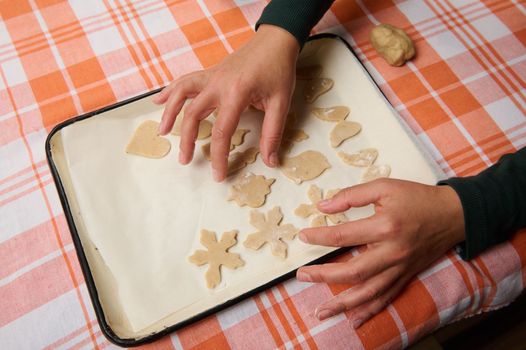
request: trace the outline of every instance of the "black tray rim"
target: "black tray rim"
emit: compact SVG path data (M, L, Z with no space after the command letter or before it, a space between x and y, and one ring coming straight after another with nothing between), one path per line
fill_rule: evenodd
M139 338L120 338L113 330L106 320L92 273L79 235L74 220L67 196L56 166L54 162L51 147L51 141L54 135L62 129L74 123L123 106L155 94L164 88L158 88L153 90L115 103L93 111L66 120L56 125L47 136L45 144L45 151L47 160L67 222L88 291L101 331L110 342L121 347L134 347L150 343L172 333L177 330L196 322L225 309L274 286L295 276L297 268L274 279L256 288L185 320L174 324L161 330ZM390 104L386 96L372 77L347 41L339 35L331 33L321 33L309 37L307 41L326 39L340 40L357 59L385 99ZM308 263L307 265L319 264L350 250L350 248L340 248Z

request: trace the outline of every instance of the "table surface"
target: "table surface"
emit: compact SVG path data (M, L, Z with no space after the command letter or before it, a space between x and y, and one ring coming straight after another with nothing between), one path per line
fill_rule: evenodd
M44 140L53 126L66 119L163 86L179 75L214 65L253 36L253 27L267 1L201 0L197 1L125 0L16 0L0 2L0 310L0 342L2 349L114 348L103 336L96 320L60 203L45 158ZM314 31L341 34L350 44L405 121L427 147L440 167L450 176L468 176L480 172L498 160L500 156L526 146L526 9L523 1L487 1L447 0L435 1L337 0ZM398 348L412 343L439 327L465 317L507 305L523 291L526 278L526 230L516 234L513 239L490 250L468 263L452 251L419 275L389 307L356 331L348 324L348 315L342 314L324 322L317 321L312 312L319 303L350 287L345 285L310 284L289 280L145 347L154 349L205 348ZM367 38L372 26L384 21L402 28L414 39L418 56L403 68L391 68L375 53ZM350 253L336 259L350 259Z

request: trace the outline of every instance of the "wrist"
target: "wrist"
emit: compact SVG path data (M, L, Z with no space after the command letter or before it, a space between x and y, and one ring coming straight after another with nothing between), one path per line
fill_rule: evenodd
M446 226L445 232L447 236L446 240L451 247L465 241L465 231L464 216L462 204L458 195L452 187L446 185L444 186L436 186L440 199L437 204L442 206L443 216L443 222Z
M300 50L300 46L297 40L291 33L284 29L278 26L267 24L261 24L256 33L256 38L266 43L270 43L275 49L281 53L279 54L284 54L293 59L296 60L299 54Z

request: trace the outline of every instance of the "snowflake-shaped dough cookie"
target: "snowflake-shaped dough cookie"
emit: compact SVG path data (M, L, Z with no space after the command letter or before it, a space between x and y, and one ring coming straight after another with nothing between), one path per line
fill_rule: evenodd
M200 242L207 248L207 251L203 250L197 250L189 258L190 262L199 266L206 264L210 265L205 275L208 288L213 288L218 285L221 280L220 266L222 265L230 269L235 269L244 265L244 261L240 259L239 254L228 252L228 249L237 243L236 237L238 232L237 230L230 231L223 233L219 242L217 240L215 232L206 230L201 230Z
M320 212L317 208L317 203L323 199L328 199L333 197L339 190L337 189L327 191L324 197L321 189L315 185L311 185L307 193L310 200L312 204L302 204L295 210L295 214L303 218L307 218L313 216L311 223L311 227L327 226L327 219L334 224L338 224L343 223L348 221L347 217L343 213L331 214L327 214Z
M244 246L250 249L257 250L261 248L266 243L270 244L272 254L282 259L285 259L287 254L287 244L282 240L292 240L299 230L291 224L280 225L283 217L280 207L275 207L269 211L266 216L262 213L256 210L252 210L250 214L250 224L258 229L258 231L249 235L244 242Z

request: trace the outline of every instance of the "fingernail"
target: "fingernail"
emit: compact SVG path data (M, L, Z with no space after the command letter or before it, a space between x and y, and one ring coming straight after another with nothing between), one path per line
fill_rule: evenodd
M218 170L214 169L212 169L212 172L214 181L219 182L221 182L221 178Z
M279 164L278 156L276 152L272 152L269 158L270 165L273 167L277 167Z
M312 282L312 279L310 275L305 272L301 271L298 271L297 275L297 279L303 282Z
M300 231L299 236L298 234L300 240L305 243L309 243L307 237L307 235L302 231Z
M352 327L355 329L359 328L363 323L363 320L359 318L358 318L352 321Z
M322 200L318 202L318 205L323 207L329 205L331 201L330 199L324 199L326 200Z
M188 163L188 162L185 156L181 151L179 154L179 162L184 165Z
M323 310L321 310L317 311L316 316L320 321L321 321L328 318L332 316L332 311L327 309Z

